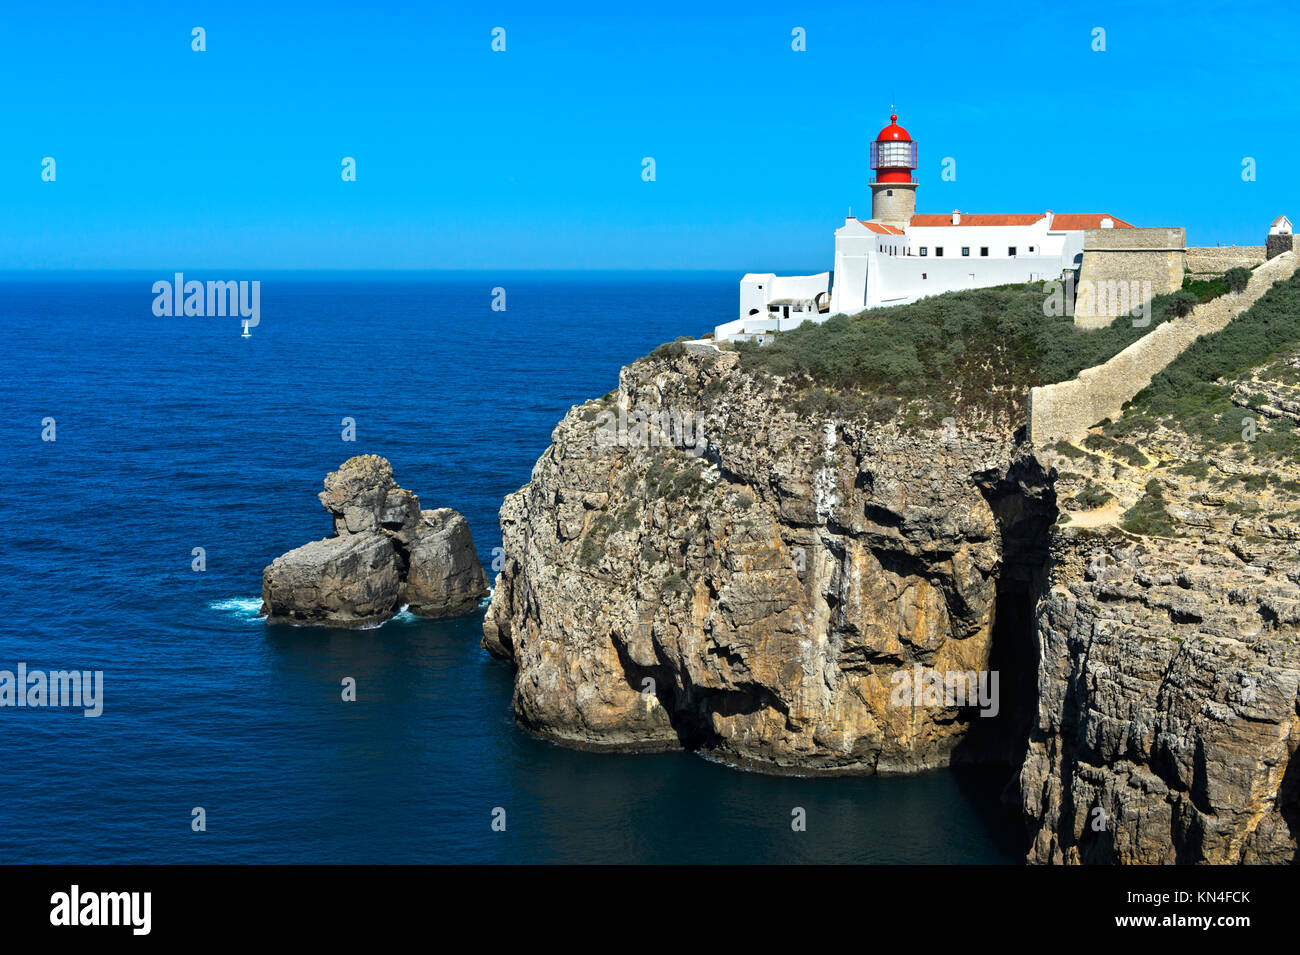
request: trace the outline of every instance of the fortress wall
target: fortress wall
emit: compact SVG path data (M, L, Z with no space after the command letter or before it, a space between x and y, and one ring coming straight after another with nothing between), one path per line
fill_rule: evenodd
M1120 314L1115 307L1115 289L1123 287L1125 303L1133 308L1155 296L1175 291L1182 287L1185 255L1185 231L1181 228L1112 229L1086 229L1074 314L1076 326L1087 328L1106 327Z
M1285 234L1283 235L1269 235L1267 239L1266 252L1266 258L1271 259L1285 252L1293 250L1293 234Z
M1151 379L1199 337L1219 330L1256 301L1277 281L1289 277L1295 270L1300 257L1296 252L1289 252L1275 258L1256 270L1246 290L1238 294L1230 293L1197 306L1190 315L1166 322L1101 365L1086 369L1073 380L1030 389L1028 438L1037 444L1075 437L1102 420L1119 418L1123 405L1150 383Z
M1234 267L1252 268L1266 260L1266 246L1220 246L1218 247L1192 247L1187 249L1186 272L1194 275L1221 274Z

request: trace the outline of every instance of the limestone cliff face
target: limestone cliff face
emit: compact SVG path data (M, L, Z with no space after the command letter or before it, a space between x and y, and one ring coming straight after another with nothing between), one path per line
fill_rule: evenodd
M692 747L750 768L779 772L905 772L993 755L1007 758L1007 725L1031 710L1033 663L1010 670L991 718L950 698L899 700L900 673L986 674L1017 651L1032 656L1029 609L1046 560L1047 530L1057 514L1048 476L1035 458L1018 456L1008 431L930 431L801 412L783 384L740 373L735 353L646 358L622 370L618 392L571 411L557 427L527 486L506 499L500 515L506 559L484 624L484 647L516 665L514 710L525 726L572 745L629 750Z
M1263 456L1245 440L1207 447L1170 420L1131 437L1146 462L1135 466L1105 452L1105 441L1080 442L1066 459L1043 448L1042 456L1060 466L1056 487L1072 518L1054 533L1049 585L1037 609L1039 701L1019 779L1020 800L1031 839L1030 861L1076 863L1276 863L1297 861L1300 802L1300 616L1300 460ZM1228 382L1241 406L1260 421L1260 442L1300 408L1300 357ZM1120 512L1156 491L1165 516L1156 529L1124 527ZM1083 512L1069 490L1088 485L1103 489L1118 502Z
M507 498L500 514L506 559L484 625L484 647L516 666L514 710L524 726L569 745L627 750L691 747L746 768L777 772L910 772L962 760L1006 760L1026 829L1027 859L1039 863L1295 862L1300 828L1300 665L1300 462L1257 466L1240 449L1209 455L1175 427L1160 427L1137 442L1145 454L1123 460L1100 445L1018 446L1005 422L936 431L817 412L781 381L744 374L734 353L646 358L624 369L616 393L574 409L560 422L528 485ZM917 672L999 674L997 717L951 699L897 698L898 678ZM1299 405L1298 358L1247 378L1234 390L1243 406L1282 421ZM1124 512L1150 493L1156 479L1169 524L1137 531L1121 526Z
M1300 696L1300 592L1295 575L1278 574L1205 541L1152 540L1117 535L1063 537L1057 542L1051 590L1039 606L1040 704L1020 778L1020 790L1032 840L1029 861L1061 863L1245 863L1294 861L1300 822L1300 782L1294 754L1300 735L1297 701Z

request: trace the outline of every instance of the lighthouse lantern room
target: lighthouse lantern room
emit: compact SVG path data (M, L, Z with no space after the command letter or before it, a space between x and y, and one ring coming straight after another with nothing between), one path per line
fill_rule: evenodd
M915 192L917 183L913 172L917 167L917 146L905 129L897 124L897 114L891 114L889 125L882 129L870 147L870 165L873 171L871 182L872 196L872 221L899 225L908 224L915 212Z

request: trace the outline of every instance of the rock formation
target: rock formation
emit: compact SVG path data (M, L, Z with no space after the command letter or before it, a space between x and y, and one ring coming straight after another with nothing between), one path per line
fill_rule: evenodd
M396 485L389 461L374 454L352 457L327 476L319 500L333 518L334 536L298 547L277 558L264 570L261 613L273 622L352 628L375 626L392 617L404 604L413 612L424 617L448 617L471 613L487 591L486 575L478 561L468 523L462 515L448 508L421 511L418 496Z
M550 737L580 746L634 750L694 746L749 767L777 772L903 772L938 766L976 753L971 725L1016 718L1004 699L1000 717L979 717L970 707L897 705L896 690L916 670L977 675L990 670L999 587L1032 588L1036 546L1056 515L1046 476L1032 459L1017 459L1008 434L951 436L805 415L781 406L767 386L736 371L736 354L641 361L623 370L616 395L574 410L561 422L526 487L506 499L501 516L506 561L485 624L484 647L517 665L514 708L522 723ZM1026 543L1011 556L1016 568L1005 567L1008 538ZM673 446L683 436L708 445Z
M1054 534L1049 586L1037 608L1038 705L1019 779L1021 804L1031 840L1029 860L1047 863L1247 863L1296 861L1300 821L1300 763L1293 758L1300 741L1300 461L1250 451L1249 437L1218 445L1191 437L1177 419L1135 429L1126 448L1095 429L1088 441L1038 451L1059 470L1056 486L1069 518ZM1289 408L1300 407L1300 356L1293 356L1224 384L1224 389L1261 421L1258 445L1290 426ZM1158 503L1164 514L1152 527L1135 527L1121 515L1145 501ZM1115 504L1083 511L1076 502L1089 484L1115 497Z
M735 353L678 350L640 360L622 371L617 392L574 409L559 423L527 486L507 498L500 513L506 559L484 623L483 646L516 667L513 709L523 726L568 745L629 751L688 747L743 767L774 772L910 772L964 760L1004 761L1026 827L1027 859L1043 863L1295 861L1300 821L1300 770L1292 758L1300 738L1300 464L1267 494L1275 513L1230 513L1232 493L1195 477L1201 459L1172 433L1149 440L1132 464L1074 445L1069 454L1017 442L1008 421L934 429L802 404L788 383L744 372ZM901 674L1000 674L999 714L987 719L969 699L898 697ZM1158 473L1176 532L1124 530L1118 523ZM1247 390L1284 417L1298 387L1271 387L1254 375ZM1221 476L1243 472L1237 456L1225 454L1207 462Z
M1300 740L1300 648L1295 637L1300 621L1300 586L1203 541L1133 540L1122 534L1061 539L1054 559L1054 585L1039 607L1040 702L1018 783L1031 839L1030 862L1139 864L1291 862L1295 858L1300 822L1300 768L1291 758Z
M487 580L474 547L468 521L458 512L449 508L422 511L409 547L409 567L402 599L417 616L435 618L458 616L473 612L487 593Z

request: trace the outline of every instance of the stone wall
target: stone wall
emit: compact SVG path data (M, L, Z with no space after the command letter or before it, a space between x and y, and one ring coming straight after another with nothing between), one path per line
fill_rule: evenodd
M1279 256L1256 269L1245 291L1237 294L1230 293L1197 306L1190 315L1166 322L1104 363L1085 370L1076 378L1069 381L1030 389L1029 401L1029 439L1039 444L1077 436L1105 418L1117 419L1124 404L1149 383L1153 377L1199 337L1219 330L1256 301L1275 282L1290 276L1296 269L1298 254L1293 251Z
M1269 235L1267 239L1266 252L1266 258L1270 260L1281 254L1292 250L1293 246L1293 234L1282 234L1280 235Z
M1221 275L1229 269L1240 266L1250 269L1266 260L1266 246L1218 246L1216 247L1191 247L1186 250L1186 272L1192 276Z
M1184 274L1185 230L1181 228L1086 229L1074 315L1076 325L1086 328L1106 327L1120 314L1127 314L1156 296L1181 289Z

